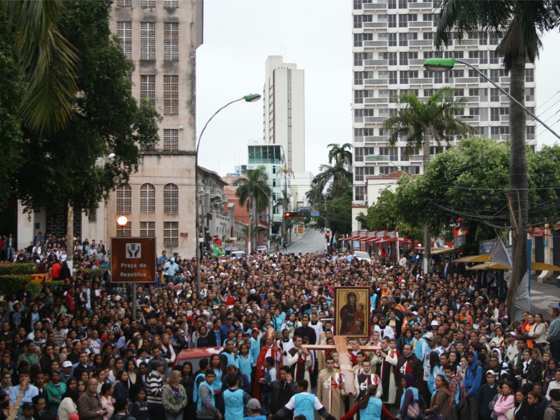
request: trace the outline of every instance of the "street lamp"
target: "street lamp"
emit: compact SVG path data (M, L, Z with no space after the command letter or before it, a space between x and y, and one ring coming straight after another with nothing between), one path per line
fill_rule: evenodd
M453 58L431 58L424 61L424 66L427 70L435 72L444 72L452 70L456 64L462 64L467 66L475 71L484 79L511 99L515 103L519 106L528 114L541 124L556 137L560 140L560 135L557 133L549 126L545 123L526 107L516 99L508 92L490 79L476 67L465 61Z
M200 285L200 265L201 257L200 253L199 232L200 228L199 223L198 176L198 155L200 148L200 143L203 135L210 122L215 118L217 114L226 108L235 103L244 101L248 103L257 101L261 98L261 94L248 94L237 99L230 101L216 110L205 123L198 137L195 150L195 173L194 177L195 191L195 217L196 263L196 275L195 280L196 296L199 297Z
M118 217L116 221L118 225L122 227L127 225L128 221L128 218L126 216L122 215Z

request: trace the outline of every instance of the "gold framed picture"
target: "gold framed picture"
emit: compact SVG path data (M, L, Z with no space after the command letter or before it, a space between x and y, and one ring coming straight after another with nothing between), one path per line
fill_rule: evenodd
M369 287L337 287L335 290L335 334L340 336L369 337L369 316L370 312Z

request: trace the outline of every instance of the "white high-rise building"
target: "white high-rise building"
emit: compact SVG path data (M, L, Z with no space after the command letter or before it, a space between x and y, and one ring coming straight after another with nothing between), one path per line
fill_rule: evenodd
M501 37L500 33L471 32L460 38L454 35L450 46L441 51L435 50L434 41L441 0L412 1L408 0L351 0L353 4L353 107L354 183L352 220L354 231L362 228L356 220L357 215L367 212L367 206L372 204L367 196L367 177L385 175L400 171L417 174L422 172L422 159L421 150L410 150L404 140L400 140L394 145L389 144L387 131L383 127L383 122L400 108L399 99L405 93L412 93L422 98L430 97L438 88L449 87L455 89L455 96L463 100L463 120L474 127L477 135L502 141L509 140L509 98L484 80L473 70L463 65L458 65L449 73L433 73L425 70L422 63L425 59L435 57L450 57L459 58L477 67L493 81L509 89L509 76L505 74L501 58L494 52ZM534 65L527 63L525 105L534 111L535 97ZM527 144L535 145L535 121L527 117ZM441 152L451 145L433 143L430 154Z
M263 138L265 143L281 145L284 151L287 170L298 183L292 182L293 187L290 188L291 202L293 208L304 206L306 202L305 193L309 188L310 176L306 171L305 164L305 104L304 81L304 70L298 69L295 63L285 63L282 56L269 56L266 61L265 84L263 90Z

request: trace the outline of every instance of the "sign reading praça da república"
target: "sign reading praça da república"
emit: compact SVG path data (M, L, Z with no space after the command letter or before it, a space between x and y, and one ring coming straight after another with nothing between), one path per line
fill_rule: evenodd
M155 238L112 238L111 243L112 261L111 265L112 269L112 283L153 283L155 276L156 261L155 248Z

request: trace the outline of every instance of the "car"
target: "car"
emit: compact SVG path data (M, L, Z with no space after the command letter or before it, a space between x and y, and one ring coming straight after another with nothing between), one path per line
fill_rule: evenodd
M237 259L245 258L246 256L246 252L241 250L235 250L230 253L231 257Z
M353 256L359 261L365 261L369 263L371 263L371 259L370 254L364 251L354 251L354 252Z

